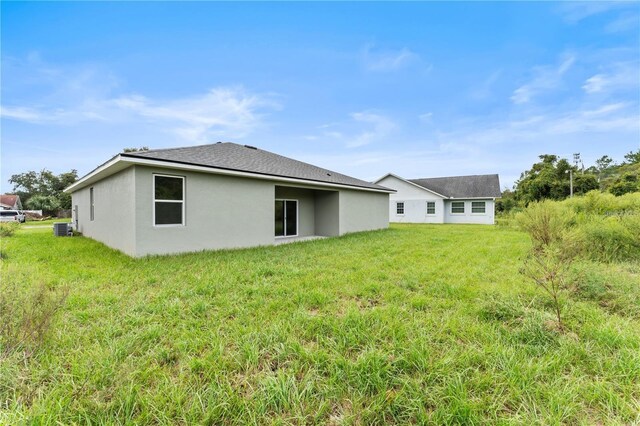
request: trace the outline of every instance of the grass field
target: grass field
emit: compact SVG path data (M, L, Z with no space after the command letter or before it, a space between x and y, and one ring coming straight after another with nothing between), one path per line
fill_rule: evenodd
M553 313L544 296L517 273L530 242L520 231L502 227L439 225L396 225L388 230L274 247L132 259L87 238L54 238L50 229L23 229L3 240L2 285L27 287L43 283L55 290L68 286L70 293L45 342L28 358L21 352L0 361L0 424L471 424L634 424L640 420L640 265L634 263L608 264L578 262L573 272L579 283L564 310L568 331L561 334L552 326Z

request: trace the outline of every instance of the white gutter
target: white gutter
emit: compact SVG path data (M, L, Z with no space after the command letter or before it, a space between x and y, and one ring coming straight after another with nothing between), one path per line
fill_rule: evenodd
M144 158L124 156L119 154L106 163L100 166L65 189L64 192L71 193L112 174L109 169L118 168L119 171L132 165L141 165L182 170L224 175L244 177L281 182L303 184L323 187L338 188L348 188L372 192L391 193L396 191L389 189L387 190L363 187L345 184L337 184L312 180L266 175L256 173L222 169L211 167L171 162ZM116 167L121 164L125 167Z

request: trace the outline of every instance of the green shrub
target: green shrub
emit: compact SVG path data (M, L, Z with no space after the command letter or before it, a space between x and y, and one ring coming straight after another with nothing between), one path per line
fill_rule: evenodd
M527 209L516 215L516 219L519 226L531 236L534 247L549 246L561 242L567 238L567 234L575 223L576 219L575 213L569 208L561 203L548 200L530 204Z
M18 222L3 222L5 223L0 223L0 237L8 237L12 236L19 227L19 226Z
M577 235L581 253L587 258L599 261L609 262L613 261L640 260L640 214L624 216L613 216L591 215L583 219L577 228Z
M609 193L603 193L599 191L592 191L582 196L578 196L564 200L562 203L577 213L594 214L627 214L640 213L640 192L630 193L619 196L615 196Z

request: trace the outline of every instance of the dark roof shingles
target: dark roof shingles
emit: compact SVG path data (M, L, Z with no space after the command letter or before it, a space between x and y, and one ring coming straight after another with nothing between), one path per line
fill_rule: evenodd
M447 197L454 198L497 198L501 197L499 178L497 174L483 175L459 176L418 179L410 179L409 181L430 190Z
M228 142L189 147L162 149L126 153L120 154L124 156L168 161L215 168L291 178L359 187L389 191L387 188L299 161L270 152L255 148Z

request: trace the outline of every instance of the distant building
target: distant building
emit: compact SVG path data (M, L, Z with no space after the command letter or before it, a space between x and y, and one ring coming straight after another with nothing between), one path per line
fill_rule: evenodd
M390 195L389 217L391 222L422 223L463 223L494 224L495 214L495 200L501 196L498 174L484 175L461 176L415 179L405 179L390 173L375 181L375 183L397 191Z
M22 210L22 204L19 195L13 194L2 194L0 197L0 208L6 210Z

